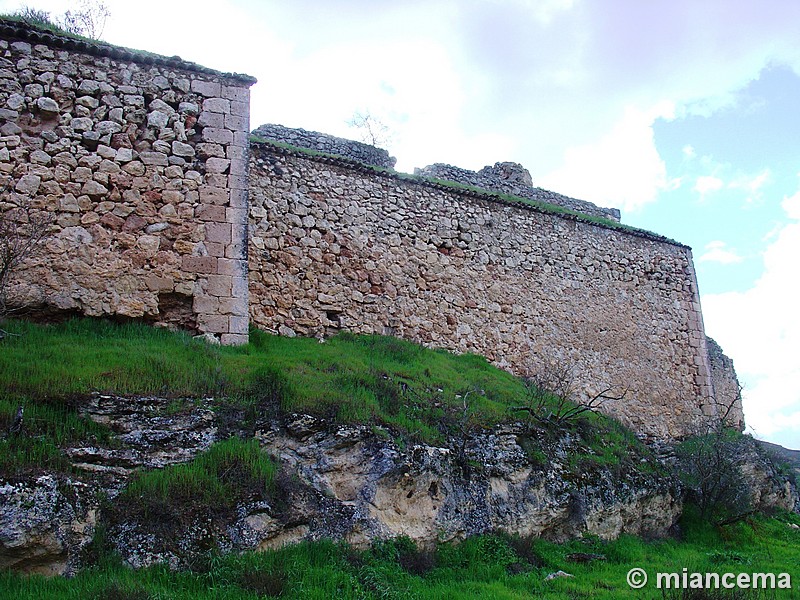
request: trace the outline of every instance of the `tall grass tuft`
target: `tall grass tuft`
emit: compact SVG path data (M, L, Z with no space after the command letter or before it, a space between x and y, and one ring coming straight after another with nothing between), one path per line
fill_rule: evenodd
M146 514L166 505L179 505L182 501L228 509L243 492L254 486L260 488L262 494L271 492L277 469L275 462L261 450L257 439L242 440L236 436L212 445L206 452L199 454L190 462L140 473L135 476L123 493L123 500L139 507Z

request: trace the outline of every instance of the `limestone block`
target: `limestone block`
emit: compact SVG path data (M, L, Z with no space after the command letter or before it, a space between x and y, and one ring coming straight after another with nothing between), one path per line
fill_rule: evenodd
M225 207L209 204L200 204L195 211L195 217L201 221L224 222L226 218Z
M247 261L240 259L219 258L217 266L217 274L235 276L245 276L247 273Z
M195 155L195 151L194 147L187 143L184 143L180 141L173 141L172 143L171 150L174 155L186 158L193 158Z
M193 312L198 313L216 314L221 313L220 308L220 299L214 296L199 294L194 294L193 299Z
M182 270L192 273L209 274L216 273L217 269L217 259L213 257L203 256L183 256L181 264L182 266Z
M223 297L231 297L231 277L226 275L216 275L212 274L208 276L207 293L212 296Z
M32 196L36 194L41 183L41 177L37 175L23 175L16 184L15 189L18 193L25 195Z
M221 92L221 86L219 82L215 82L203 81L195 78L191 83L191 91L206 97L219 97Z
M198 327L201 331L211 333L228 333L229 329L229 317L225 315L211 314L200 314L198 317Z
M238 115L226 114L224 120L224 127L231 130L236 131L247 131L249 128L249 120L248 116L242 116Z
M228 203L229 197L228 189L210 186L204 186L199 189L200 197L200 202L208 204L224 205ZM224 220L224 208L222 208L222 217L220 221Z
M221 96L232 101L236 101L249 104L250 96L250 91L249 87L243 87L231 85L224 85L221 89Z
M94 180L88 180L83 186L80 193L90 196L94 196L94 197L106 195L108 192L108 188L98 182Z
M248 334L249 319L247 316L229 316L229 332L233 334Z
M248 317L249 311L248 298L220 298L218 303L217 310L220 314L225 314L231 316Z
M231 224L227 223L209 223L205 225L206 235L206 241L227 244L231 242Z
M205 127L202 132L202 138L204 142L208 142L220 144L229 144L233 142L233 133L226 129L210 127Z
M218 158L208 158L206 161L206 169L208 173L225 173L228 169L230 165L230 161L226 159Z
M168 158L166 154L161 152L146 151L140 153L139 156L140 160L146 165L163 166L169 166Z
M60 109L57 102L51 98L45 97L39 97L36 102L36 106L42 113L49 114L58 114Z
M235 346L240 345L244 345L248 343L249 339L248 335L244 334L222 334L220 338L221 344Z

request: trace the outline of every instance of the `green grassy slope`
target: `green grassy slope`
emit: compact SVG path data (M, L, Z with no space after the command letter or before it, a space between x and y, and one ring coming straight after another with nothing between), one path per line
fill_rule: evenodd
M681 573L685 566L689 573L789 573L795 587L800 576L800 531L790 526L800 524L797 514L770 519L761 518L726 529L722 534L689 516L684 519L684 539L648 542L625 535L612 543L590 538L561 544L502 536L478 536L456 545L443 545L433 551L419 551L406 539L380 543L363 552L328 541L301 544L274 551L222 557L211 555L192 572L172 573L163 567L134 571L122 567L110 557L72 579L27 578L0 572L0 587L10 599L98 599L133 600L182 599L190 600L279 598L316 599L447 599L470 598L517 599L536 597L557 599L684 598L800 598L796 590L725 591L656 589L656 573ZM651 581L641 590L632 590L625 579L628 571L636 566L645 569ZM546 580L547 575L562 569L574 577ZM599 559L586 563L577 561L583 555L596 555Z
M14 335L0 341L0 478L28 477L43 469L70 470L62 448L76 441L96 440L99 444L114 444L111 431L80 416L76 408L88 393L155 394L174 399L176 407L202 397L213 397L212 405L223 411L234 405L250 420L267 414L305 411L342 422L372 423L401 441L435 442L522 416L510 408L526 404L529 391L522 381L490 365L484 358L428 349L392 338L343 334L321 344L315 339L287 339L252 331L250 345L237 348L213 346L185 335L134 324L120 324L85 319L47 326L14 321L3 324ZM790 573L800 585L800 526L799 515L762 516L718 530L687 514L679 538L652 542L625 536L611 543L592 538L557 544L537 539L481 536L421 553L406 540L387 541L362 551L328 542L304 543L278 551L234 556L207 555L190 572L172 573L161 567L134 572L124 568L104 543L101 529L89 550L94 565L73 579L49 579L0 573L0 597L147 600L179 598L531 598L791 598L793 592L779 591L774 595L690 595L656 590L652 583L642 591L631 590L624 579L629 569L642 566L653 579L656 572L757 572ZM254 485L270 487L276 468L251 441L231 437L189 463L135 477L126 496L165 501L183 495L231 496L231 464ZM638 463L646 451L631 433L611 419L588 412L567 425L586 441L585 453L569 457L577 474L593 466ZM25 405L24 436L11 439L5 432L19 404ZM570 555L601 554L604 559L583 564ZM562 569L575 577L546 581L545 576Z

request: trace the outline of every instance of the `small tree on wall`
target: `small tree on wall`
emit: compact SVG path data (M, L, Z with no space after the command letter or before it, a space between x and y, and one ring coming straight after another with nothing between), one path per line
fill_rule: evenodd
M93 39L101 39L106 22L111 13L104 0L80 0L75 8L68 10L62 15L52 18L49 12L28 6L24 6L13 14L26 23L33 25L55 26L69 33Z
M377 147L382 147L388 144L391 140L391 136L389 128L383 121L369 111L356 111L351 119L346 122L348 126L355 129L359 132L360 141L367 144Z

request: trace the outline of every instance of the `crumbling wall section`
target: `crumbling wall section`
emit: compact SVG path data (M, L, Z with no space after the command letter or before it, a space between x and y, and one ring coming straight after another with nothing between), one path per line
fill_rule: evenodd
M492 166L486 166L477 172L441 163L436 163L423 168L415 169L415 175L428 178L450 181L486 190L494 191L540 202L552 204L588 215L620 222L620 211L615 208L602 208L590 202L569 197L533 186L532 178L528 170L518 163L508 162L499 162Z
M250 76L223 74L183 61L52 34L0 19L0 174L4 183L0 207L6 218L13 218L25 204L53 216L54 224L44 248L15 272L10 291L13 304L44 310L73 311L88 315L137 317L211 334L224 343L245 343L248 331L247 262L247 167Z
M728 425L743 431L745 426L741 392L742 388L737 376L732 359L725 355L718 343L708 336L706 339L709 358L709 367L719 414L723 416L727 415L726 421Z
M380 168L393 169L396 163L396 159L390 156L386 150L360 142L337 137L328 134L297 128L291 128L276 124L266 124L260 126L252 132L255 136L301 148L309 149L318 152L335 155Z

